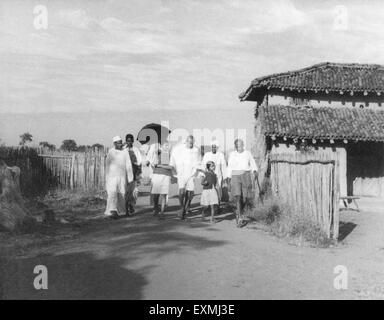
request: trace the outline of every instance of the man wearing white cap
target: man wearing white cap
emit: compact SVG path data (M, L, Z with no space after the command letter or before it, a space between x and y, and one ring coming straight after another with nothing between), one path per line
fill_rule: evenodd
M122 149L123 145L122 138L116 135L113 139L114 148L109 151L106 160L106 190L108 195L105 215L113 217L114 218L126 214L125 196L127 188L127 184L133 180L133 173L132 164L128 153Z
M218 151L219 147L219 143L217 140L213 140L211 144L211 151L204 154L204 156L202 162L203 168L205 168L207 163L210 161L214 162L215 166L215 173L217 177L217 188L219 200L219 207L220 205L220 201L222 197L222 191L223 183L226 181L227 177L227 165L224 154L222 152Z

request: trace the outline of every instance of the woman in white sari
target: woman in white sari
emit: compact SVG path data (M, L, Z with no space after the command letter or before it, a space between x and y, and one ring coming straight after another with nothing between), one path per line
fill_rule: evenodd
M106 216L116 217L126 214L125 196L127 188L128 182L133 181L133 173L132 164L128 153L122 149L123 145L122 139L118 136L113 138L114 148L109 151L106 160L106 189L108 196L107 201L107 205L105 213Z

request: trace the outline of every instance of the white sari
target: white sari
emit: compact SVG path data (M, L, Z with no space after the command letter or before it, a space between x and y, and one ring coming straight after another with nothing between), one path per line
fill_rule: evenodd
M119 215L124 215L126 212L125 198L125 194L127 189L128 182L133 181L133 171L131 161L128 153L124 150L111 149L108 153L106 161L106 190L108 195L107 202L107 207L104 215L111 216L111 211L115 211Z

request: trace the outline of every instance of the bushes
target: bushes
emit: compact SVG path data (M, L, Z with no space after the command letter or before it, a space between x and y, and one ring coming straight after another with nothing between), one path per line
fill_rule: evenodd
M264 202L257 205L248 213L249 217L257 222L267 226L269 231L273 234L280 237L288 237L301 241L303 240L320 247L328 247L332 242L332 240L328 238L325 232L321 229L320 225L303 214L294 213L291 209L277 199L272 198L264 199Z
M269 199L255 206L254 207L250 212L249 216L255 220L259 222L266 223L264 224L270 225L276 221L281 217L281 210L280 206L278 202L270 199Z
M328 238L326 233L322 229L320 225L316 222L304 215L294 214L285 217L280 223L285 229L288 236L295 238L302 239L306 241L321 247L325 247L329 246L332 242L332 240Z

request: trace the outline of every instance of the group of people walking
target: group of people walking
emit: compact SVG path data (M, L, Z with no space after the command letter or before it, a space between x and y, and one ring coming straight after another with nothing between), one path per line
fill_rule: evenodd
M195 140L192 135L188 136L184 143L174 146L171 151L168 142L151 144L143 152L133 145L134 139L133 134L126 134L125 144L119 136L113 138L114 147L108 153L106 161L106 187L108 196L105 214L113 218L124 215L132 215L135 210L135 205L138 194L138 187L144 171L150 181L151 189L151 201L153 205L154 215L163 220L167 204L171 181L177 179L180 210L178 215L180 219L184 220L190 211L195 189L195 183L201 183L203 188L200 201L201 207L201 216L204 221L206 211L210 209L210 222L215 222L215 213L220 210L221 201L223 196L223 188L227 187L236 203L236 220L238 227L243 224L243 212L245 204L253 197L258 171L255 161L251 153L244 148L244 142L240 139L236 139L234 144L235 150L229 154L227 163L224 153L219 150L220 146L217 140L211 142L211 151L204 154L202 158L200 150L195 144Z

